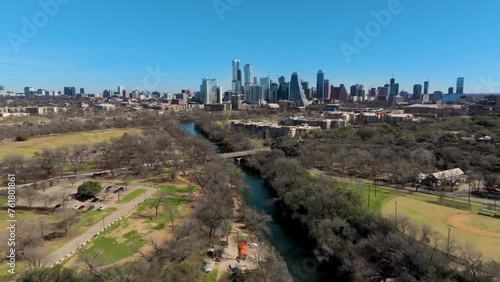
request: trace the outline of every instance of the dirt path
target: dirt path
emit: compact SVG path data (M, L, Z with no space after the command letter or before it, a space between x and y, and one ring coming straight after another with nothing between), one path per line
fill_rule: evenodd
M461 213L453 215L447 217L447 222L452 226L458 229L464 230L464 231L472 233L479 235L491 237L496 238L500 238L500 233L479 229L471 226L466 225L464 222L472 217L472 215L468 214L459 214Z

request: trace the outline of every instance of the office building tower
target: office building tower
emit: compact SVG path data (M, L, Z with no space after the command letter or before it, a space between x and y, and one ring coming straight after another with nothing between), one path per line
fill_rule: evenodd
M233 93L240 94L242 94L242 78L240 66L240 61L238 60L233 60L232 63L232 68L233 66L232 73L232 89Z
M31 87L24 87L24 94L25 96L29 96L34 95L34 89Z
M5 87L2 85L0 85L0 91L5 91Z
M348 93L344 84L340 84L339 89L339 99L337 100L345 102L349 100L349 93Z
M246 101L249 97L248 96L250 93L250 88L253 84L253 78L254 80L253 71L253 64L246 63L244 67L244 89L245 99Z
M353 97L357 96L358 88L359 84L355 84L357 85L352 85L350 88L350 92L349 92L351 97Z
M253 84L255 85L259 85L259 82L257 77L254 77Z
M200 87L200 94L198 98L202 104L209 104L210 102L210 94L211 90L210 79L208 78L203 78L202 81L202 83Z
M249 100L246 101L249 102L253 104L261 104L263 100L262 87L257 85L253 85L250 87L250 91Z
M420 84L415 84L413 87L412 101L413 100L421 100L422 90L422 85Z
M297 72L294 72L291 77L291 79L289 89L289 94L290 100L294 102L296 106L300 107L304 107L307 106L308 101L307 100L304 93L299 81Z
M285 82L285 78L286 77L282 76L280 77L279 78L279 82L278 97L278 101L281 100L289 100L289 84Z
M123 94L124 87L122 86L118 86L118 96L122 96Z
M265 77L261 78L258 85L262 87L263 98L261 99L268 101L271 99L269 98L270 92L270 88L272 81L270 76Z
M438 101L442 100L443 96L443 92L441 91L435 91L433 94L433 101L436 102L434 101Z
M221 104L223 102L224 94L222 93L222 89L221 87L217 87L216 90L216 103Z
M269 98L268 102L271 103L276 103L278 102L278 98L279 84L277 83L271 83L269 93Z
M319 101L320 100L324 99L324 74L322 70L319 70L317 74L317 78L316 93L316 97Z
M453 93L454 89L453 87L449 87L448 90L448 94L453 94L454 92Z
M464 94L464 77L459 77L458 79L457 77L457 81L456 92L458 94Z
M209 84L210 82L210 90L208 102L212 104L219 103L218 100L218 80L216 79L210 79Z
M80 88L80 93L81 95L85 94L85 92L84 88Z
M76 96L76 87L64 87L64 95L72 96Z
M328 79L326 79L324 80L323 95L323 100L329 100L331 97L331 87L330 83Z
M424 83L424 87L423 94L429 94L429 81L425 81Z

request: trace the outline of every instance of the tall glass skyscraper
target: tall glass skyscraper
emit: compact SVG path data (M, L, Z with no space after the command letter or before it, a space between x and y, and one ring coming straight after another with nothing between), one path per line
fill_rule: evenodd
M459 77L458 79L457 77L457 81L456 92L458 94L463 94L464 92L464 77Z
M425 81L424 84L424 93L422 94L429 94L429 81Z
M244 88L245 100L246 100L250 97L248 97L250 94L250 87L253 86L253 78L254 80L253 71L253 64L246 63L244 67Z
M240 61L238 60L233 60L232 63L232 89L233 93L240 94L242 93L242 79L240 65Z
M298 107L303 107L307 106L308 102L306 99L304 92L301 85L299 81L297 72L294 72L291 77L290 85L289 90L289 94L290 100L294 102Z
M316 97L319 101L320 100L324 99L324 74L322 70L319 70L317 74L317 80L316 93Z

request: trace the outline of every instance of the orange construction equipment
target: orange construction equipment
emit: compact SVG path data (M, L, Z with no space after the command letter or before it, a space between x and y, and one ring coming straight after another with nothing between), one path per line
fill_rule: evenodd
M248 256L248 244L246 240L241 240L239 241L238 242L238 255L241 256Z

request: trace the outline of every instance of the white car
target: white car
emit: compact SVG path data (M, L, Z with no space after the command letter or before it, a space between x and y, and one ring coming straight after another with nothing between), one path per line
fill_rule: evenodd
M75 210L79 209L80 205L76 205L72 208Z
M104 210L107 206L105 205L103 205L97 209L100 211Z

